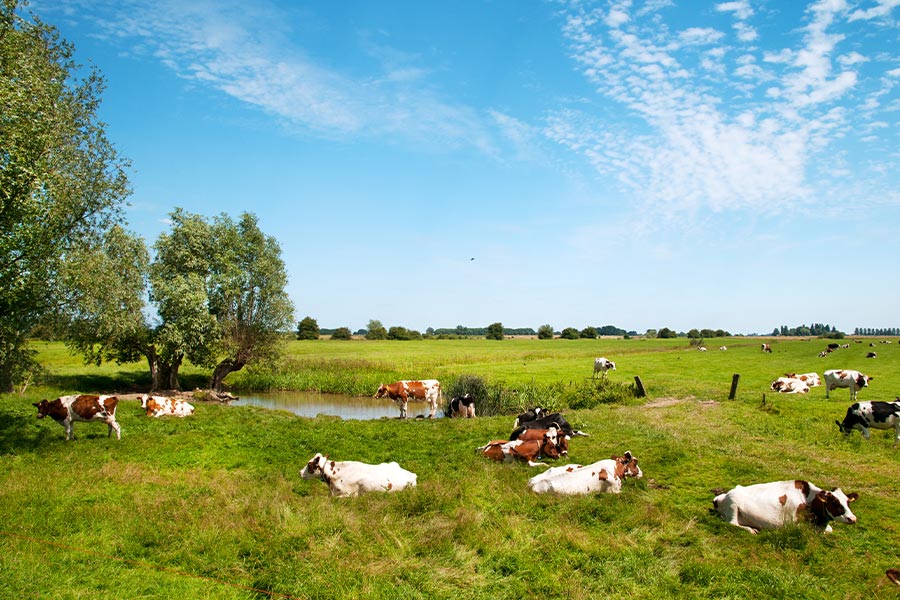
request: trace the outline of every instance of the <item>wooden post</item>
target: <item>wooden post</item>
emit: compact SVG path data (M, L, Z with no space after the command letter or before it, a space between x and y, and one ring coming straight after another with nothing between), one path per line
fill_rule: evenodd
M647 393L645 388L639 376L635 376L634 378L637 388L638 392L637 397L646 397Z
M733 400L735 399L740 376L739 374L734 374L733 377L730 391L728 399Z

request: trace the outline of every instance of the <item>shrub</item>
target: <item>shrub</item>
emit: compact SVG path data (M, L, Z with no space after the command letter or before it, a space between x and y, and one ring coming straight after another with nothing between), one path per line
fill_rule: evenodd
M573 327L568 327L563 329L560 335L561 338L566 339L579 339L580 335L578 330Z
M586 339L594 339L598 337L598 333L596 328L589 326L581 330L580 334L579 334L581 338Z
M487 328L486 339L493 340L504 340L503 324L499 322L491 324Z
M330 339L335 340L348 340L352 339L352 335L350 329L347 327L339 327L333 331Z
M297 340L316 340L319 336L319 327L317 321L308 315L298 323L297 330Z
M552 339L554 334L553 333L553 328L550 324L541 325L538 329L537 334L538 339Z
M562 394L561 398L565 406L573 410L588 409L604 404L625 403L635 397L635 385L614 382L609 380L598 379L589 381L577 383L566 387Z

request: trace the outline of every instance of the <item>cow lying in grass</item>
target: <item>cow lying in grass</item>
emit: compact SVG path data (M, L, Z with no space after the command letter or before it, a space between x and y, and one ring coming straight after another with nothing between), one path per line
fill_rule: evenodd
M830 533L832 529L830 522L836 520L843 523L854 524L857 520L848 505L858 499L857 493L845 494L838 488L828 491L802 480L789 480L736 487L728 492L717 495L713 501L714 508L730 523L755 534L762 529L776 529L786 524L800 521L805 515L811 518L817 526L824 526L824 533Z
M638 460L632 456L630 452L625 452L623 456L616 456L587 465L568 465L552 468L530 479L528 485L531 490L538 493L553 493L567 495L598 493L620 493L626 477L641 478L642 472L638 465Z
M194 412L194 406L187 402L180 399L162 396L151 396L144 394L141 398L141 406L145 411L148 417L158 417L170 415L181 417L191 416Z
M476 449L486 457L499 462L512 462L516 460L524 461L530 466L546 466L546 463L536 462L540 458L558 459L560 455L556 428L538 432L540 439L520 440L494 440L483 446Z
M304 467L300 473L302 479L320 479L328 485L332 496L337 497L355 496L364 492L393 492L416 486L417 475L400 467L397 462L383 463L374 465L355 461L334 461L318 452Z

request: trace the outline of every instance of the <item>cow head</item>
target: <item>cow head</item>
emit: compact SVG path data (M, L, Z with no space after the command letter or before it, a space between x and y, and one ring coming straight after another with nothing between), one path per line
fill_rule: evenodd
M864 375L860 373L856 380L856 385L858 388L867 387L867 382L875 378Z
M388 386L384 384L381 384L373 398L383 398L388 392Z
M815 497L810 506L810 511L814 518L817 525L827 525L829 521L836 520L843 523L852 524L856 523L857 519L850 509L848 505L858 499L858 494L854 493L848 494L844 494L838 487L831 491L821 490Z
M616 475L622 478L627 477L642 478L642 472L638 465L638 460L628 451L626 451L623 456L612 456L611 458L616 461Z
M555 459L559 458L560 454L556 435L547 433L543 437L540 451L542 455L548 458Z
M328 457L321 454L322 453L317 453L303 468L300 473L301 479L316 479L323 478L325 474L324 470L328 460Z
M32 403L32 405L38 409L37 418L42 419L50 413L50 402L46 399L42 399L40 403Z
M851 427L845 427L845 425L839 421L835 420L835 422L839 428L839 429L844 435L848 435L851 433L852 429Z

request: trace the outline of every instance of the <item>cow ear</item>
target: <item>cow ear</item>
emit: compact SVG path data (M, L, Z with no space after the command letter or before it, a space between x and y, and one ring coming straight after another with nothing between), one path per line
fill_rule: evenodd
M849 493L851 494L847 494L847 502L848 504L856 501L859 497L858 493Z

